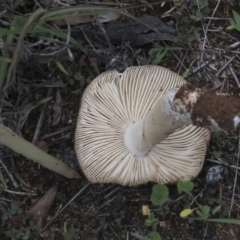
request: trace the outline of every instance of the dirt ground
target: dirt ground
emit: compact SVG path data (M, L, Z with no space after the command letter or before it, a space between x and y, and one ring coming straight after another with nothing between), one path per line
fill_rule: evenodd
M194 220L180 218L179 213L191 203L192 199L189 195L179 195L176 186L169 186L170 199L163 206L157 207L152 204L150 198L155 182L136 187L125 187L108 184L89 184L83 175L80 180L69 180L32 162L2 146L1 151L1 170L3 175L0 179L5 181L7 188L1 191L0 198L0 216L2 216L0 230L0 239L63 239L100 240L137 239L130 234L137 233L145 237L153 230L145 225L146 216L142 214L142 207L147 204L159 221L156 230L164 240L240 240L240 229L238 225ZM36 55L28 59L22 57L17 66L15 85L11 87L2 108L2 118L5 125L20 134L29 141L33 140L41 114L45 115L36 142L38 147L61 159L80 172L74 151L74 132L82 94L87 85L100 73L106 70L108 64L102 59L92 55L80 52L73 48L74 61L69 61L66 50L59 60L69 74L64 74L61 67L57 67L54 60ZM189 71L187 80L199 87L214 89L240 98L239 71L240 64L239 55L240 51L239 42L240 32L236 30L227 30L233 10L240 12L240 7L238 3L231 4L231 1L224 1L218 4L214 1L209 1L208 10L203 13L205 18L195 22L189 19L188 15L196 15L197 6L184 2L185 9L181 12L181 17L177 17L179 7L174 7L173 3L166 2L164 6L160 4L150 5L155 1L136 1L144 6L128 10L133 16L152 15L159 18L164 14L163 22L174 28L186 37L177 41L160 41L157 46L150 42L141 46L135 46L131 48L124 46L113 46L108 57L109 62L113 57L126 55L131 58L134 65L141 63L152 64L159 56L154 49L160 46L169 49L158 64L168 68L181 75ZM197 197L198 204L213 206L221 205L221 210L213 217L240 219L240 197L238 164L240 148L239 130L227 134L215 132L212 136L207 153L204 168L200 174L194 181L193 197ZM56 195L48 211L44 217L43 229L39 230L29 220L27 213L38 199L39 199L53 186L57 186L48 197ZM223 165L222 179L214 184L206 184L206 176L209 168L215 165ZM25 14L32 11L32 5L26 4L18 9L18 13ZM25 45L39 41L38 37L27 36ZM43 51L47 44L38 46L36 52ZM47 97L53 97L48 102L37 104ZM85 42L84 47L93 51L89 43ZM134 1L119 1L120 3L133 4ZM192 40L197 28L199 36ZM127 21L126 17L116 20L120 22ZM48 200L43 204L42 209L47 208ZM174 47L181 48L175 52ZM210 19L213 13L215 18ZM12 179L8 173L13 174ZM196 29L190 29L193 25ZM236 43L236 47L230 46Z

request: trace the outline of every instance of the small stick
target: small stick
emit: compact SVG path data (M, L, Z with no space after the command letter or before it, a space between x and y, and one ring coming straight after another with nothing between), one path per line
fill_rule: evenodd
M12 174L8 169L7 167L3 162L1 158L0 159L0 163L2 166L4 170L5 170L9 177L12 182L13 186L16 188L20 187L19 186L19 185Z
M228 217L230 218L234 202L235 196L236 185L237 181L238 173L238 169L237 167L235 174L234 183L232 195L231 204L229 211ZM238 167L240 156L240 130L239 132L239 139L238 154L237 161L237 165Z
M90 183L87 183L77 194L68 201L66 205L59 210L55 215L45 226L41 231L42 232L58 217L68 206L68 205L76 199L86 188L90 186Z
M46 102L43 106L38 122L36 127L32 142L34 144L36 144L37 140L38 141L40 133L43 123L45 116L46 109L47 105L47 104ZM52 88L49 88L48 90L47 97L50 97L52 90Z
M234 78L238 86L239 89L240 87L240 82L237 76L231 66L229 66L230 71Z
M40 140L42 140L56 135L64 132L68 130L70 130L74 128L74 126L71 126L63 128L62 129L53 133L48 134L40 138Z
M9 190L4 190L4 192L6 192L17 195L33 196L37 196L39 194L35 193L32 193L20 192Z
M235 58L235 56L232 57L220 68L216 74L216 78L217 77L225 70L223 69L226 69Z
M212 19L211 18L208 22L207 27L206 25L206 29L203 28L205 37L204 38L202 49L201 59L202 61L203 55L203 51L204 53L207 37L207 35L208 29ZM217 1L216 7L215 8L211 16L212 18L215 14L216 10L217 10L219 5L221 1ZM198 1L197 2L198 4Z

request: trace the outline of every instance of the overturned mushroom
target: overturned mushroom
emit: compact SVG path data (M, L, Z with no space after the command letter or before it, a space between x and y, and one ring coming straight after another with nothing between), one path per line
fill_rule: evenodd
M115 71L109 71L101 74L88 86L83 96L77 123L75 139L75 147L80 165L87 178L93 183L114 183L132 186L149 182L168 183L173 183L183 180L190 180L196 177L202 168L208 143L210 138L210 128L221 129L228 131L235 129L240 121L240 100L229 96L219 94L211 90L202 90L188 83L179 75L165 68L156 66L143 66L141 67L130 67L122 73Z

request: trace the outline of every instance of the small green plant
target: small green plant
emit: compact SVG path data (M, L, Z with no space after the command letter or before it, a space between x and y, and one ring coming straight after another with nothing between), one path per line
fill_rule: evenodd
M209 6L209 1L207 0L201 0L195 1L197 0L193 0L189 1L189 4L178 4L180 2L176 1L175 5L177 10L171 15L179 22L179 34L180 38L185 39L189 40L187 41L192 41L198 38L200 30L199 23L203 18L203 16L208 14L210 11L208 4Z
M192 192L194 188L194 184L189 181L181 181L177 184L178 194L187 194L191 198L193 203L195 203L196 207L192 208L191 207L183 209L179 214L181 218L189 219L188 220L190 224L194 221L206 221L220 223L224 223L235 224L240 225L240 220L236 219L218 218L213 218L222 208L221 202L217 199L213 200L213 202L218 203L213 206L205 204L203 205L199 204L195 197L193 196ZM156 230L159 223L159 219L155 215L154 213L149 211L148 217L145 221L145 225L152 228L151 232L147 237L142 236L137 233L132 233L130 234L140 240L161 240L161 236L159 234ZM161 207L169 198L169 191L167 186L162 184L157 184L153 186L151 197L151 201L153 205Z
M76 232L76 229L73 227L71 227L67 229L66 228L63 234L65 240L72 240Z
M239 31L240 31L240 16L237 12L233 10L233 14L234 20L236 22L232 22L230 26L226 28L230 30L231 29L235 29Z
M140 240L160 240L162 239L160 235L156 232L152 232L146 237L144 237L136 233L131 233L132 236L135 237Z
M158 184L156 185L154 185L151 196L151 200L153 204L153 205L157 206L161 206L162 205L168 200L169 196L169 192L167 187L165 186L167 185Z
M157 226L159 223L159 222L158 218L156 218L153 212L149 212L148 217L145 221L145 225L152 228L152 230L147 237L144 237L136 233L131 233L131 235L141 240L161 240L161 236L160 235L156 230ZM156 206L162 206L169 198L169 191L166 185L161 184L157 184L153 186L151 197L151 202Z
M32 222L31 223L30 221L29 226L25 227L21 227L20 229L12 229L7 232L6 231L6 236L10 237L13 240L24 240L33 239L32 236L34 233L38 233L40 231L39 227Z
M148 236L144 237L136 233L131 233L131 235L139 239L140 240L161 240L161 236L156 232L156 228L159 222L158 218L155 217L154 213L150 213L149 212L148 217L145 221L145 225L149 227L152 227L153 231L148 234Z
M99 223L101 227L101 228L104 232L108 227L108 223L104 217L100 217L102 218L99 218Z
M4 210L2 216L2 221L6 221L7 220L13 216L17 214L21 214L22 212L22 210L17 203L17 202L14 201L10 203L10 205L9 209Z
M193 197L191 193L193 189L193 183L187 181L185 182L179 182L177 186L180 194L184 192L185 193L189 195L196 204L198 206L195 208L187 208L181 211L180 213L180 217L185 218L191 216L193 217L189 218L190 222L195 221L193 220L203 221L218 222L224 223L235 224L240 225L240 220L235 219L215 218L209 218L215 215L221 208L223 206L219 205L218 205L214 207L210 207L209 205L202 205L197 202L196 198ZM194 215L192 214L197 213Z
M167 54L170 51L178 51L182 49L181 47L168 47L158 46L152 49L152 51L156 53L154 58L152 62L150 63L153 65L158 65L163 59Z

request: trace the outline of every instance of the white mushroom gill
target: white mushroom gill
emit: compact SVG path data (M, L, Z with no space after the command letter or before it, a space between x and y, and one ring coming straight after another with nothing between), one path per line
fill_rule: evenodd
M77 123L75 138L75 148L80 165L88 180L93 183L115 183L123 185L133 186L149 182L168 183L173 183L183 180L190 180L197 176L202 168L208 143L210 138L210 131L204 127L217 127L228 131L236 128L240 118L240 103L233 98L221 95L209 90L202 90L187 84L181 76L167 69L156 66L129 67L121 75L116 71L109 71L101 74L88 86L83 95Z

